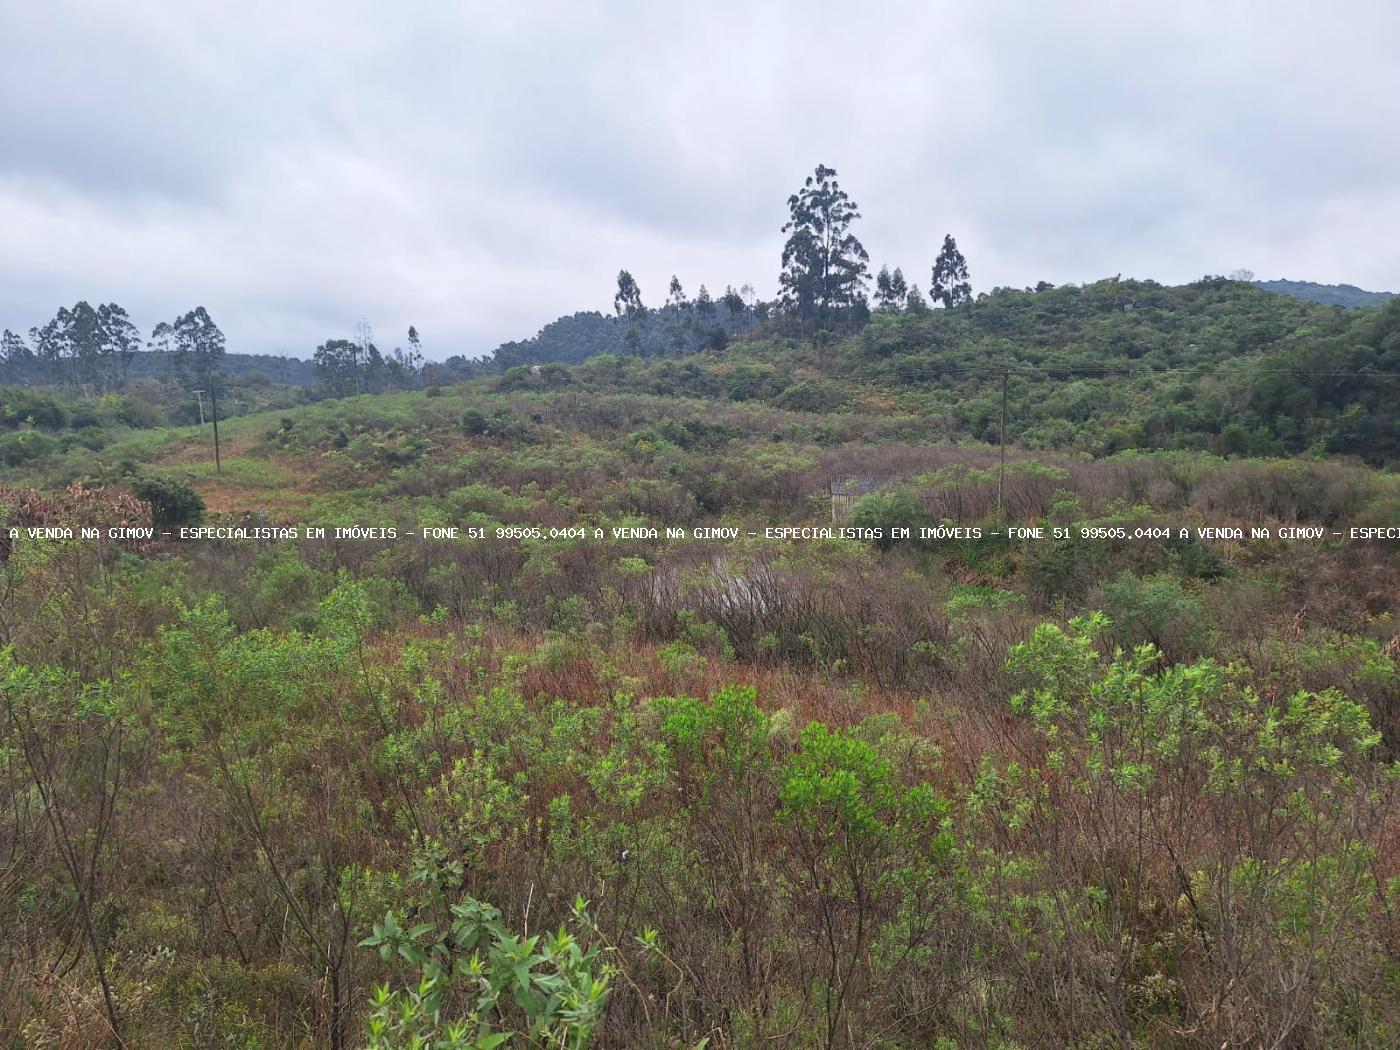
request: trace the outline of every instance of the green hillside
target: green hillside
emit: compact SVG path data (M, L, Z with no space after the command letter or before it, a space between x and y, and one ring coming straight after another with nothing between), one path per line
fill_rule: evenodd
M1194 450L1226 455L1338 454L1384 465L1400 454L1400 422L1392 408L1400 376L1400 305L1341 312L1218 278L1179 288L1118 279L1032 292L1000 289L954 309L876 312L862 328L792 333L777 323L735 316L734 327L745 330L719 348L644 355L599 353L598 331L623 332L624 322L594 314L546 327L550 337L502 348L493 364L502 372L470 382L461 393L487 399L526 394L552 405L633 394L707 402L739 419L774 411L821 417L816 431L867 423L922 441L1000 441L1004 384L1007 440L1020 447L1101 455L1130 450ZM83 401L57 390L11 388L0 403L0 457L14 468L29 463L38 476L91 474L92 452L100 463L121 455L119 437L134 430L196 419L197 404L182 385L146 385L128 393ZM263 404L281 412L317 396L316 388L240 383L234 375L222 411L248 412ZM337 372L338 389L355 388ZM567 368L549 354L577 363Z
M0 1031L24 1031L19 1045L102 1046L119 1024L128 1046L371 1047L1111 1046L1291 1045L1389 1047L1400 1028L1393 831L1400 738L1400 541L1381 531L1400 521L1395 402L1400 351L1400 303L1346 312L1214 278L1181 288L1121 280L1035 291L998 290L949 309L905 308L805 325L737 310L732 334L671 352L600 352L637 320L581 315L475 378L376 392L362 362L323 354L320 382L294 390L221 378L244 402L218 428L190 423L181 387L147 379L94 399L65 386L0 388L0 831L14 846L0 868L0 897L14 918L0 942Z

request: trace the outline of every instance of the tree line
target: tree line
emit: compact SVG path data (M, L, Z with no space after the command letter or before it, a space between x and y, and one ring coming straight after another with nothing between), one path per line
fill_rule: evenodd
M27 337L6 328L0 338L0 363L16 379L50 383L89 396L117 391L127 386L132 361L143 346L141 334L125 309L113 302L93 306L81 300L71 308L61 307L50 321L30 329ZM173 320L157 323L143 349L167 355L177 377L196 382L207 392L225 353L226 339L204 306L198 306Z
M772 303L757 299L750 284L737 291L730 284L719 301L734 317L750 316L759 321L773 319L802 328L814 324L862 324L871 313L869 253L852 229L861 216L857 205L839 183L836 170L820 164L797 192L788 198L789 218L780 231L789 235L782 252L778 295ZM927 309L929 300L941 307L953 307L973 299L967 262L949 233L932 265L927 301L916 284L910 284L900 268L883 267L875 279L874 309L883 312ZM634 349L641 344L641 324L648 314L637 280L625 268L618 273L614 307L616 315L629 321L628 342ZM687 300L678 277L672 275L665 307L704 323L715 315L716 304L703 284L694 303ZM718 342L707 335L705 345Z
M407 389L417 386L420 375L424 367L420 336L415 326L410 325L407 331L408 350L397 347L386 353L381 351L373 340L371 327L365 322L360 322L354 339L330 339L318 346L312 357L318 374L328 393L335 397L363 393L380 393L396 389Z
M145 340L125 309L117 303L93 305L81 300L72 307L61 307L51 319L21 335L7 328L0 337L0 374L9 381L35 385L53 385L90 398L123 390L130 384L133 359L143 350L163 356L170 364L167 374L180 384L194 387L202 396L217 397L215 382L226 355L226 337L204 306L199 306L169 321L160 321ZM417 387L425 367L419 333L411 324L407 333L408 349L379 350L368 325L362 322L354 339L328 339L317 347L312 357L319 378L332 396Z

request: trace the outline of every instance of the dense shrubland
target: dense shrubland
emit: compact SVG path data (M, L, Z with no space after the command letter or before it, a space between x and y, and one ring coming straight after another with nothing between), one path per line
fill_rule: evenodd
M101 544L16 542L0 570L4 900L13 919L0 951L0 1026L30 1045L99 1046L117 1026L131 1045L372 1046L564 1045L857 1046L1201 1045L1390 1046L1400 1025L1395 963L1392 759L1400 742L1393 620L1397 568L1389 545L1183 542L1017 546L990 539L946 544L668 544L584 542L199 544L165 557ZM1003 500L1022 521L1368 520L1395 505L1391 478L1333 462L1230 462L1180 454L1096 460L1013 458ZM529 446L502 438L449 495L400 505L493 521L605 512L568 502L576 483L606 493L609 473L555 457L551 487L522 467ZM996 514L994 455L891 445L909 477L893 493L933 521L987 522ZM737 437L723 418L639 417L618 423L620 462L685 464L707 453L739 479L750 466L724 458ZM762 513L766 467L732 497Z
M1020 446L1104 455L1127 450L1197 450L1233 457L1341 453L1375 464L1393 463L1400 445L1393 404L1400 371L1400 303L1352 311L1272 295L1246 283L1213 278L1180 288L1114 279L1089 285L1031 290L998 289L949 310L916 308L872 313L862 325L795 334L780 319L759 323L744 306L714 308L741 337L721 350L688 342L634 352L618 345L627 323L659 331L693 317L676 306L648 312L642 320L579 314L609 338L598 344L562 321L546 328L539 340L508 345L497 355L495 375L471 382L469 411L499 414L507 397L529 407L502 437L547 436L550 427L608 429L630 416L627 399L704 402L706 412L723 411L751 431L828 445L852 430L920 440L1000 440L1003 373L1006 377L1008 438ZM197 422L200 409L189 388L172 374L166 380L143 379L122 393L87 399L61 390L0 389L0 460L15 466L66 457L85 464L93 452L111 453L142 428ZM335 383L292 387L269 372L245 369L221 375L221 414L239 416L254 408L289 409L328 394L390 390L367 373L359 387L337 371ZM384 426L383 411L328 401L322 419L363 415ZM315 445L316 436L283 434L280 445ZM440 381L426 372L413 381L441 394ZM463 427L489 437L493 428L479 420ZM429 411L431 426L448 422ZM404 394L381 398L402 404Z
M1329 530L1400 521L1394 459L1395 307L1345 314L1222 281L1176 290L1132 282L992 294L947 311L877 312L862 334L753 332L721 349L652 356L603 354L443 387L325 400L229 419L218 471L204 431L139 421L124 394L93 399L29 388L0 397L0 450L11 449L0 504L6 524L476 525L486 540L230 542L0 540L0 1031L20 1046L279 1047L665 1046L670 1047L1393 1046L1400 1030L1394 763L1400 752L1395 543L1334 539ZM851 525L1175 528L1158 540L738 541L593 538L595 526L826 524L835 474L889 479L852 510ZM1177 528L1326 525L1318 539L1202 540ZM496 527L583 525L585 538L497 541ZM1000 471L1000 369L1007 369L1010 448Z

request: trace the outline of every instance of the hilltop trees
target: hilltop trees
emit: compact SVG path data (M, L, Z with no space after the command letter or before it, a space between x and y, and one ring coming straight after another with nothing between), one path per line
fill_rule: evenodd
M81 387L80 375L87 370L97 341L97 314L86 301L79 301L72 309L60 308L54 318L42 326L30 330L38 358L44 363L52 381L56 383L65 383L75 388Z
M681 283L676 275L672 275L666 305L678 309L684 309L689 305Z
M124 309L115 303L101 304L95 308L84 300L70 308L60 308L54 318L42 326L31 329L29 343L8 332L4 355L26 363L39 362L50 381L90 393L109 390L124 384L131 359L139 343L137 330Z
M318 346L314 352L313 359L319 376L332 396L345 396L354 392L356 387L355 377L359 366L359 345L353 341L346 339L330 339Z
M614 306L618 316L625 316L635 319L645 315L645 308L642 302L639 286L629 271L624 269L619 272L617 280L618 289L614 297Z
M147 344L150 349L158 353L171 355L176 372L187 381L196 383L201 390L212 391L213 378L225 355L225 338L204 307L200 306L171 322L161 322L156 325Z
M43 381L43 369L29 342L22 336L6 328L0 341L0 363L8 380L18 380L25 383Z
M153 342L162 342L173 347L177 368L193 377L200 389L210 393L216 468L221 469L218 422L217 385L216 380L218 368L225 355L225 336L202 305L179 318L171 325L160 324L153 334Z
M407 331L407 337L409 348L407 352L398 347L384 360L386 383L389 388L408 388L414 384L421 372L423 364L423 357L421 341L416 326L410 325Z
M696 317L703 323L712 320L715 314L715 304L711 295L702 282L694 305Z
M398 346L384 354L370 341L367 333L363 343L366 365L364 379L365 388L376 393L399 389L409 389L416 386L423 370L424 363L420 336L415 326L410 325L407 331L408 351Z
M213 392L215 374L225 355L225 336L202 305L179 318L169 327L170 341L176 356L177 365L187 370L203 388ZM161 333L161 325L155 332Z
M933 266L930 291L930 298L946 308L970 301L972 297L966 261L958 249L954 239L950 234L945 236L941 250Z
M887 265L881 269L876 281L876 309L881 312L894 312L903 308L906 304L909 292L908 286L901 269L896 268L892 275Z
M624 269L619 272L617 280L618 289L614 299L614 306L618 317L626 316L630 322L625 337L625 342L629 353L640 356L642 349L642 336L639 324L646 318L647 310L642 302L639 286L629 271Z
M319 345L312 356L319 377L331 396L346 396L360 392L378 393L396 389L408 389L415 385L424 365L416 330L412 326L409 330L409 351L397 347L388 354L383 353L367 335L359 341L344 339L330 339Z
M766 321L771 305L800 327L813 326L811 330L851 323L861 324L869 319L867 292L870 275L869 254L852 227L861 216L858 205L841 186L835 169L820 163L798 191L788 198L789 217L780 230L787 236L781 256L780 289L775 305L758 301L748 286L736 292L731 284L718 300L702 285L695 301L688 300L678 276L672 275L664 305L657 311L667 337L662 346L675 351L710 343L720 304L729 322L725 335L732 333L735 323L747 319ZM615 316L629 319L624 343L631 354L655 353L657 340L647 338L646 313L635 277L626 269L619 271L613 305ZM966 265L950 235L934 268L933 298L946 306L971 299ZM923 300L899 269L883 268L877 280L877 309L887 313L923 308Z
M337 397L364 392L379 393L397 389L409 389L416 385L424 370L420 336L416 326L410 325L407 331L408 351L398 346L388 353L381 352L373 340L372 330L368 322L362 321L356 328L356 340L330 339L319 345L312 357L319 377L327 392Z
M746 309L746 304L741 292L735 290L732 285L727 285L724 293L720 300L732 317L741 317Z
M131 361L140 343L139 331L125 310L114 302L98 306L99 328L103 338L99 353L105 365L104 371L108 377L114 372L118 374L120 383L125 385Z
M786 311L802 322L840 320L865 303L865 285L868 274L869 255L850 227L860 216L857 205L840 186L834 170L819 163L814 174L806 179L802 189L788 199L790 218L780 231L790 234L782 252L781 301Z

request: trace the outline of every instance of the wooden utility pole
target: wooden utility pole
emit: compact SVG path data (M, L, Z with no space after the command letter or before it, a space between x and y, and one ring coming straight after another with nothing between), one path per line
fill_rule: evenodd
M997 499L998 519L1002 524L1005 520L1003 501L1006 457L1007 398L1008 392L1009 369L1003 369L1003 376L1001 406L1000 441L1000 462Z
M218 428L217 409L216 384L212 373L210 379L211 409L213 428L216 463L216 473L221 473L220 445Z

